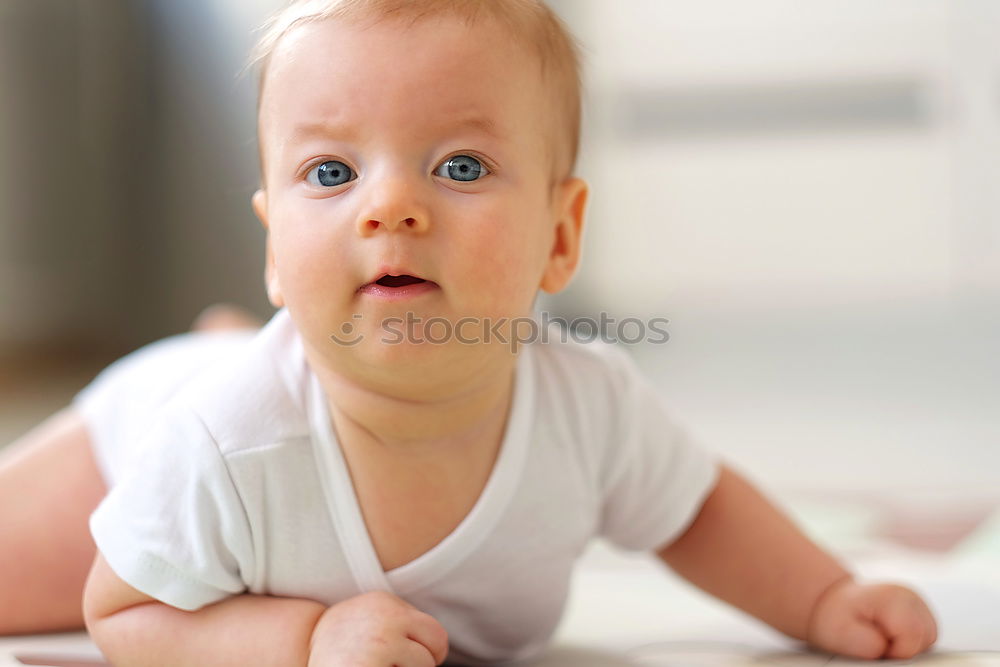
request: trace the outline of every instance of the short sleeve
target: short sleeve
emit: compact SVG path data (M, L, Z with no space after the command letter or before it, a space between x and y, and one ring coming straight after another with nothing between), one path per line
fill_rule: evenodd
M664 547L679 537L693 521L718 480L719 468L715 454L707 449L673 418L663 398L646 378L642 376L631 357L619 348L608 349L608 361L612 366L615 398L611 433L600 474L602 499L599 534L624 550L645 551Z
M116 574L136 589L171 606L190 611L246 591L246 581L253 567L252 544L247 516L222 455L200 418L188 408L169 402L135 444L143 451L125 477L114 486L90 517L90 529L97 547Z
M72 405L85 420L99 468L108 487L112 487L130 465L136 454L135 437L149 425L150 417L190 380L216 361L251 339L254 332L250 330L190 332L168 337L148 344L117 360L103 370L73 398Z

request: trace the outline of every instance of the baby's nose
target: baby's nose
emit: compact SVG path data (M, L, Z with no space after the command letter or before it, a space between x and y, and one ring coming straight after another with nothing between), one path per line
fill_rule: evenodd
M385 218L385 220L371 219L366 220L363 224L364 228L359 230L362 233L373 233L381 229L388 231L393 231L400 227L404 227L414 229L418 231L422 226L415 217L408 217L396 222L392 222L393 218Z
M382 179L376 189L369 193L371 197L359 213L356 227L360 236L368 236L379 233L396 232L423 233L427 231L429 224L429 215L421 200L421 195L417 184L405 182L402 177Z

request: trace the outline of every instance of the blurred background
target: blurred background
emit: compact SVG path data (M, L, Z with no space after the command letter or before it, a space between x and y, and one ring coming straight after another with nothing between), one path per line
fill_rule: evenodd
M555 0L551 3L583 43L587 90L580 173L593 185L582 271L567 292L538 304L558 316L667 317L669 343L628 347L670 401L679 420L781 499L878 499L895 518L890 529L915 545L953 541L1000 501L1000 218L1000 4L992 0L753 0ZM263 286L263 233L248 204L257 183L254 76L238 77L259 25L280 0L0 0L0 444L9 442L71 398L105 363L145 343L186 329L203 306L231 301L270 317Z

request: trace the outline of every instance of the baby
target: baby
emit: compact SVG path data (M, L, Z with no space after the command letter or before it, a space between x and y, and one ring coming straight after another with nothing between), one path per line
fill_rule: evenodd
M266 286L277 313L260 331L204 353L204 368L158 409L132 412L140 438L127 446L135 457L89 519L98 551L85 586L86 628L115 665L406 666L491 663L534 657L544 649L562 616L573 563L595 535L630 550L648 550L695 585L820 650L865 658L909 658L936 642L936 621L916 593L895 584L859 584L847 569L807 539L747 481L686 435L626 354L613 345L538 340L514 346L540 289L553 294L566 286L577 268L588 188L573 174L579 130L579 80L573 42L549 9L536 0L312 0L291 4L270 23L259 47L261 185L251 204L267 231ZM182 338L159 357L162 369L192 358ZM406 335L388 336L389 322Z

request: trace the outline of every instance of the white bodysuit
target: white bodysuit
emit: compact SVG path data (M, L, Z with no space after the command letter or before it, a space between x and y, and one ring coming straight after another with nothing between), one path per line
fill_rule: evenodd
M367 591L388 590L435 617L449 633L449 664L477 665L533 657L546 647L564 609L573 564L591 538L601 535L625 550L649 550L672 542L690 524L717 480L717 458L675 424L654 388L641 376L628 354L614 344L565 342L529 343L520 348L508 421L494 469L474 507L451 534L417 559L385 573L372 544L331 421L323 390L305 360L300 337L284 308L259 333L183 334L145 347L107 369L74 401L90 424L98 460L111 490L89 519L94 541L113 570L134 588L178 609L193 610L244 592L311 599L330 605ZM151 396L136 398L145 386L154 388Z

